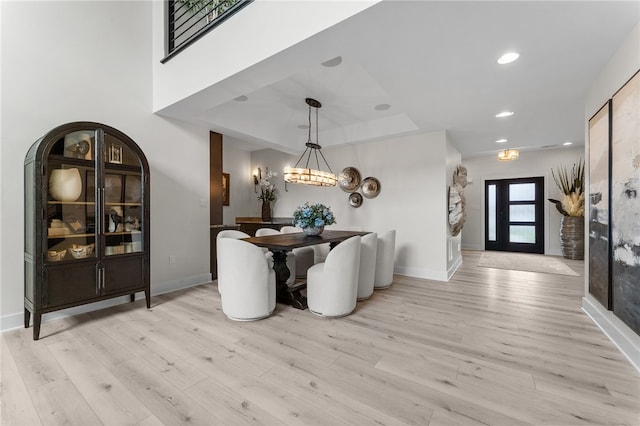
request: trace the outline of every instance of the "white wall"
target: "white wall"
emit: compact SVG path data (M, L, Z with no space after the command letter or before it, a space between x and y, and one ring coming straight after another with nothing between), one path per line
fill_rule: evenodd
M554 205L546 200L550 198L559 199L561 194L552 178L551 169L557 170L558 166L570 167L584 157L584 147L563 147L555 149L549 149L538 151L520 151L520 158L514 161L504 162L497 161L497 155L468 158L462 161L468 170L468 176L474 181L467 185L465 192L467 204L467 219L462 234L462 245L464 249L484 250L484 185L486 180L531 177L543 176L545 180L544 196L545 202L544 210L545 230L545 254L552 255L561 255L559 232L562 215L557 211Z
M630 34L595 81L586 97L584 114L585 120L585 140L588 140L588 121L622 85L640 69L640 22ZM640 372L640 337L610 311L606 309L588 293L588 276L585 276L585 294L583 301L583 308L632 362ZM586 209L585 228L589 224L588 209ZM588 270L588 255L585 259L586 270ZM586 249L588 254L588 239L585 239ZM588 236L588 228L584 230ZM587 161L589 156L585 154ZM588 152L588 145L585 152Z
M247 191L247 187L252 184L251 157L251 153L234 147L235 138L223 135L223 173L230 173L230 199L229 206L223 206L223 224L228 225L234 225L236 216L250 216L253 207L256 194L252 191Z
M74 121L96 121L110 125L126 133L139 144L149 160L151 183L151 293L165 292L182 286L209 280L209 208L200 207L200 199L208 199L208 131L161 118L152 114L152 3L148 2L2 2L1 30L2 40L1 62L2 74L1 183L2 215L0 225L2 256L0 260L0 315L3 329L20 326L23 313L23 161L28 148L47 131L61 124ZM168 255L176 255L176 263L169 266ZM125 297L111 302L123 302Z
M288 184L288 192L284 191L282 171L285 166L294 165L298 157L271 150L252 152L252 167L267 167L278 172L277 187L280 195L274 206L273 215L280 217L291 217L296 207L305 202L320 202L331 207L338 223L332 228L343 229L352 226L359 226L366 230L381 232L391 229L397 229L395 273L445 281L448 279L447 246L447 187L450 181L449 172L446 167L447 147L446 135L445 131L387 139L373 142L321 149L334 172L338 173L347 166L357 167L363 178L370 176L378 178L381 183L381 194L373 199L365 199L360 208L353 208L348 203L349 194L338 188L322 188ZM251 214L260 216L260 202L256 199ZM452 160L456 159L455 148L449 148Z

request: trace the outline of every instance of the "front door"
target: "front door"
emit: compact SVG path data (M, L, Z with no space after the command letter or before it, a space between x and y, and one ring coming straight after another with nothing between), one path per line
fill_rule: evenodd
M495 180L486 181L485 186L485 249L490 250L535 253L544 253L544 207L544 177L527 178Z

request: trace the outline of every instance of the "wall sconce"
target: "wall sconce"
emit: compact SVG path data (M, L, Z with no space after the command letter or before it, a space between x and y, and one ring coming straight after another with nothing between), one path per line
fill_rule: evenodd
M261 172L261 168L259 167L254 171L253 175L254 191L256 194L257 192L257 186L259 185L259 181L262 179Z

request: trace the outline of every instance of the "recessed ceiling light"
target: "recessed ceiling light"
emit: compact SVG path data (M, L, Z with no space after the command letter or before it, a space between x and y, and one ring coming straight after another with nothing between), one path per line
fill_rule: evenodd
M244 102L248 100L248 97L244 95L240 95L242 96L239 96L233 99L236 101L240 102Z
M322 63L320 64L326 67L334 67L340 65L342 61L342 57L340 56L338 56Z
M563 143L564 146L568 146L573 144L572 143L571 141L567 141Z
M500 139L495 141L497 142L495 143L505 143L509 140L505 139Z
M387 110L391 108L391 106L390 104L382 103L384 104L379 104L374 107L375 110L379 111L383 111Z
M503 55L497 60L498 64L507 64L513 62L519 58L519 54L516 52L508 52Z
M496 118L502 118L511 116L515 113L511 111L504 111L495 115Z

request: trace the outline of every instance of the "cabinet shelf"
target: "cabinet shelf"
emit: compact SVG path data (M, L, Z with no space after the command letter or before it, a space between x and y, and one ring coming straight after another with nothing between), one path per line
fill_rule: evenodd
M119 203L107 202L106 201L105 206L121 206L134 207L138 207L142 206L142 203L138 202L125 202Z
M60 201L50 200L46 202L49 205L95 205L95 201L71 201L73 202L65 201Z
M76 234L67 234L56 236L48 236L48 240L57 239L78 238L80 238L93 237L97 235L93 233L80 233Z
M120 231L118 232L106 232L105 235L107 237L112 236L131 235L140 235L141 233L141 231Z

